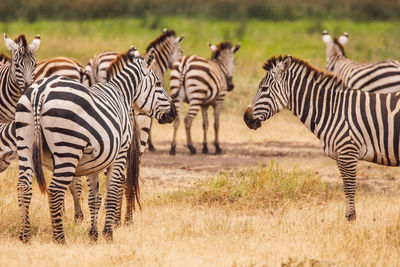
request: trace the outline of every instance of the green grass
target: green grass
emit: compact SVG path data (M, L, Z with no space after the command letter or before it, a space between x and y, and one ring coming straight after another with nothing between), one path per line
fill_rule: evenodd
M145 50L147 44L160 34L163 28L173 29L179 34L184 34L185 38L182 44L184 54L196 54L208 58L211 53L206 42L217 43L224 40L242 43L242 47L236 55L236 67L234 79L236 87L226 98L226 109L237 114L241 114L249 102L257 87L264 73L261 67L266 60L272 56L287 54L307 60L317 67L324 68L325 64L325 45L320 38L322 30L327 29L333 36L337 36L345 31L349 33L349 41L346 47L347 57L360 61L380 60L386 58L400 59L400 32L397 21L381 22L377 21L365 22L356 22L348 20L311 20L281 21L277 22L256 20L226 21L211 19L205 20L197 18L181 17L162 17L157 22L157 26L154 30L154 21L147 19L112 19L81 21L39 21L32 23L21 21L6 23L0 23L0 32L5 32L10 36L15 37L20 33L25 33L30 41L37 33L41 34L42 42L37 54L38 60L55 56L69 56L77 58L84 66L94 54L106 50L126 51L132 43L141 51ZM0 42L0 52L6 51L4 44Z
M256 168L245 169L241 171L229 172L224 171L214 177L200 181L192 187L182 187L175 191L166 193L155 200L163 204L171 202L182 203L180 202L192 203L193 205L220 206L225 206L229 208L254 210L255 209L272 209L281 208L290 203L297 203L301 202L314 203L322 203L340 196L341 192L340 187L329 185L325 182L322 182L318 176L309 171L299 170L295 168L291 169L283 168L273 162L269 165Z

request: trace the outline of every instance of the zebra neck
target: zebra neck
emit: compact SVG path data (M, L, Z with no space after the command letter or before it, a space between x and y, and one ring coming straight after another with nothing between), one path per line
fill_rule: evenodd
M6 81L2 86L1 91L2 89L2 95L3 95L7 94L13 101L13 102L17 103L23 92L22 91L17 84L15 75L16 74L11 71L11 65L8 65L4 70L3 75L1 76L5 77L4 81Z
M342 81L331 75L328 75L304 65L295 67L290 69L291 77L288 77L288 82L290 93L288 101L288 107L291 112L299 118L302 123L314 133L317 137L321 139L321 129L331 121L333 113L337 112L338 102L346 92Z
M170 47L170 45L168 45L166 41L163 42L155 46L154 48L156 52L156 56L155 61L153 64L152 69L159 75L161 79L163 79L167 69L168 69L172 54Z

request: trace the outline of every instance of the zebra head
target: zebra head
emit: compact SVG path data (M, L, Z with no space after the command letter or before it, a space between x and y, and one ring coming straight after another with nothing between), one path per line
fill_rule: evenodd
M169 31L166 29L163 30L163 35L170 35L170 36L167 40L169 43L170 49L169 66L167 67L172 68L173 64L180 58L181 58L183 53L180 44L183 39L184 39L184 35L181 35L178 37L177 38L174 31Z
M326 67L328 71L332 72L334 69L334 64L336 60L340 58L345 57L344 45L347 43L348 39L348 35L346 32L338 38L333 38L329 35L328 31L324 30L322 36L323 41L326 43Z
M266 74L261 81L258 87L256 94L244 114L244 121L249 128L255 130L261 126L261 122L270 118L284 108L288 106L289 100L289 92L288 85L286 81L289 72L288 70L291 64L292 60L290 56L285 56L287 57L272 58L263 66L266 71Z
M235 65L234 58L234 53L236 53L240 48L241 44L239 43L234 46L229 42L222 42L217 45L217 46L210 44L209 45L210 49L212 50L212 54L211 59L217 62L221 67L221 68L225 74L227 85L227 91L230 91L234 89L233 79L234 65Z
M159 76L153 71L152 66L155 60L155 49L153 48L144 56L144 60L140 59L143 70L144 75L143 79L139 82L138 89L139 95L136 99L135 104L135 108L148 115L157 119L159 123L163 124L172 122L176 117L177 114L175 106L172 101L170 97L166 92L163 86L163 84Z
M23 33L13 41L4 34L5 43L7 48L11 51L11 76L13 80L17 85L21 89L25 89L29 87L32 83L34 79L36 63L34 52L39 48L40 42L40 37L38 34L29 46Z

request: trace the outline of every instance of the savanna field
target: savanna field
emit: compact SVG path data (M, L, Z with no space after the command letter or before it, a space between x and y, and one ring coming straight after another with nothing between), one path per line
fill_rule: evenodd
M249 19L241 22L181 17L164 17L159 21L144 19L113 19L81 21L49 21L0 23L0 31L13 38L23 32L30 42L36 34L41 34L41 45L35 55L38 61L49 57L62 56L75 57L84 67L94 54L105 50L126 51L132 44L143 53L148 43L161 34L163 28L176 30L177 35L184 34L185 38L181 44L184 55L196 54L207 58L212 54L207 43L215 44L224 40L241 42L242 46L235 56L234 90L227 94L220 124L220 139L223 155L214 155L213 138L213 117L210 108L208 137L210 154L190 156L185 144L186 140L182 120L178 134L177 156L168 154L173 126L153 124L153 140L157 151L143 154L141 168L141 198L142 210L134 213L133 224L121 226L115 230L113 243L106 243L101 235L97 243L90 242L88 237L89 219L86 181L82 192L84 219L82 223L74 223L72 195L67 191L64 221L67 245L58 245L53 242L47 196L41 195L35 181L30 212L33 238L29 244L22 244L18 238L20 220L16 188L18 176L17 162L0 175L0 266L133 266L375 266L400 266L400 169L360 162L358 166L358 189L356 197L357 220L349 223L345 218L345 203L336 162L324 155L320 141L289 112L284 111L267 121L258 131L249 130L243 121L243 114L265 72L261 67L270 56L289 55L307 60L317 68L325 69L325 45L320 35L325 28L334 37L348 31L349 41L345 48L347 57L360 61L371 61L389 58L400 60L400 31L398 21L373 21L327 20L265 21ZM201 115L199 112L192 128L192 137L196 148L200 153L202 138ZM99 230L104 224L104 207L100 209ZM105 177L101 176L101 191L104 197ZM0 41L0 52L7 52L4 43ZM168 74L164 84L168 92ZM47 182L51 177L51 172L46 172Z

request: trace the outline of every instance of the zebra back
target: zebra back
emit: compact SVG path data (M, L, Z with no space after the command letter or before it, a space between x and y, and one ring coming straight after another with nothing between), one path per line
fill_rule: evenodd
M400 62L391 59L377 62L357 62L347 58L345 54L344 47L348 40L348 36L347 32L338 38L331 38L327 31L324 31L322 36L323 40L326 44L326 67L328 71L333 73L343 80L346 86L351 89L380 93L388 93L400 91Z
M39 61L36 68L35 81L37 81L43 78L48 77L55 75L58 75L71 78L72 79L78 81L86 86L91 86L90 80L90 76L87 70L76 60L72 58L68 57L54 57Z

